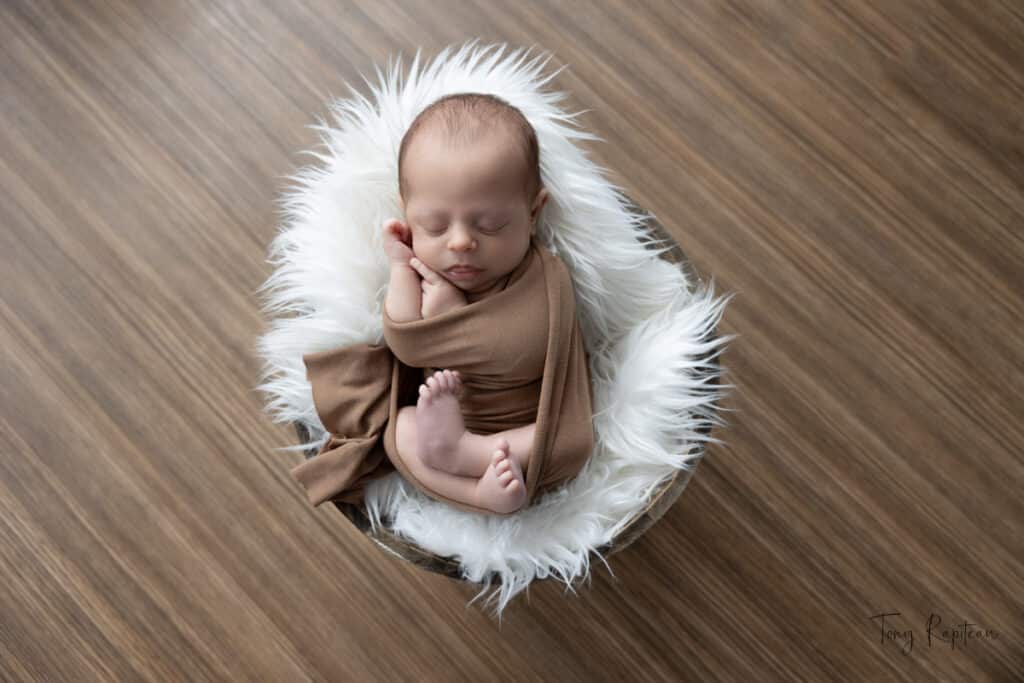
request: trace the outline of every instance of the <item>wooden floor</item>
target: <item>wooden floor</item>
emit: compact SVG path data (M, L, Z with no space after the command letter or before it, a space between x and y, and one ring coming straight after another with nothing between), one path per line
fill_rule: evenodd
M0 6L0 672L2 680L531 681L1014 681L1024 676L1024 8L1017 0L974 2L543 2L124 2L5 0ZM736 389L726 403L729 422L678 503L642 538L569 594L556 582L537 582L506 611L501 629L471 598L478 591L382 553L328 505L313 510L287 472L302 456L273 451L295 437L263 414L254 341L265 329L255 291L271 272L265 258L278 221L274 200L319 140L309 125L377 63L422 47L426 56L472 37L552 51L569 109L605 141L588 148L635 200L655 213L720 292L736 292L720 331L739 335L724 358ZM970 640L940 638L969 621Z

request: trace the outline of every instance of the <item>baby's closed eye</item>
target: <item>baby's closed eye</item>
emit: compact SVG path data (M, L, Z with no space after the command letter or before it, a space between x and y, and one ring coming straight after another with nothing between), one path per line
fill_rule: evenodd
M486 233L495 233L505 228L509 223L493 223L482 223L475 225L475 228ZM448 227L445 225L434 224L436 225L421 226L422 230L427 234L433 236L439 236L443 234L447 231Z

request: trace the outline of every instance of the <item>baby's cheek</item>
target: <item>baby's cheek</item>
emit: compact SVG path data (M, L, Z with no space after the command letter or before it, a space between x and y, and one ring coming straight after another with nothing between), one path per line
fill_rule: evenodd
M435 260L431 258L431 254L427 253L422 256L416 254L416 257L432 271L447 280L446 274L443 269L445 264L439 263Z

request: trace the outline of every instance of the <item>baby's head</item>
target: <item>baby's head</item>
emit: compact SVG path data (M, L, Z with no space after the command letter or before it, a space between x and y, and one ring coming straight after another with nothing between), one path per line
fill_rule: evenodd
M445 96L418 114L403 138L399 153L399 186L401 206L412 235L412 250L422 262L468 293L487 293L521 262L529 246L530 238L548 194L540 179L539 149L534 129L519 110L496 96L465 93ZM470 265L479 271L461 275L449 271L454 265Z

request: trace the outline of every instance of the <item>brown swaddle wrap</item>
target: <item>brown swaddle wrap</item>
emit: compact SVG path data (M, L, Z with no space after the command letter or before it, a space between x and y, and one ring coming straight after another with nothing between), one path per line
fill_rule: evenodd
M494 514L489 510L457 501L433 492L413 476L395 447L395 419L401 406L416 404L419 386L435 368L459 370L465 389L460 402L467 430L479 434L491 434L536 422L534 441L525 473L528 505L537 494L556 487L577 475L591 454L595 442L592 427L592 394L586 355L576 314L572 283L564 263L533 240L522 263L511 273L504 289L486 298L426 320L397 323L384 314L385 345L361 344L303 356L317 412L330 437L315 456L291 470L293 478L303 485L313 506L331 499L360 504L367 482L398 469L402 476L430 497L464 510Z

